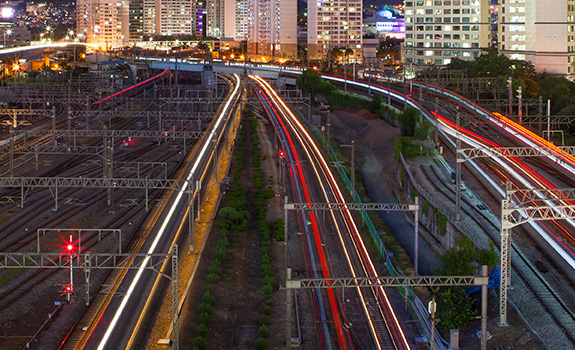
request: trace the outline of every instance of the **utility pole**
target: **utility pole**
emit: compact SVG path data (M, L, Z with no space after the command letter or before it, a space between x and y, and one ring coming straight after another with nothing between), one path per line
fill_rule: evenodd
M436 309L435 294L432 299L428 304L428 311L431 315L431 350L434 350L435 346L435 329L436 321L435 317Z
M351 166L350 170L351 178L350 180L351 184L351 191L350 193L352 197L353 197L355 190L355 142L356 141L352 140L350 145L341 145L341 147L350 147L351 149Z
M550 139L550 121L551 105L551 101L552 100L548 99L547 108L547 140L549 143Z
M308 101L308 120L311 126L312 121L311 110L311 108L312 98L311 91L308 95L309 100Z
M330 134L331 118L330 116L331 114L329 110L327 113L327 121L326 125L327 129L327 147L326 147L329 151L330 141Z
M461 213L460 215L461 207L461 188L460 190L461 182L461 163L456 156L456 223L460 223ZM456 155L461 147L460 130L460 111L458 105L457 109L456 120Z
M438 112L439 99L437 96L435 99L435 107L436 119L436 123L434 133L434 141L435 147L439 147L438 134L439 123Z
M522 125L522 88L521 86L517 88L518 96L517 94L518 101L518 108L519 124Z
M508 87L509 105L509 110L508 114L511 115L512 115L513 111L513 106L512 102L513 98L512 79L511 77L508 77Z
M539 120L539 130L542 131L542 120L543 106L542 97L540 94L539 99L539 108L538 112Z

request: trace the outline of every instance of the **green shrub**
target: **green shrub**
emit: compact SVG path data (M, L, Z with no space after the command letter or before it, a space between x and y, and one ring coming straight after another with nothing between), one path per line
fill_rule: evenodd
M263 350L267 349L267 341L265 339L261 338L259 338L256 342L255 344L256 350Z
M272 276L271 265L267 264L262 264L260 268L263 277L264 276Z
M209 303L201 303L198 309L200 313L200 314L205 313L206 313L209 315L211 315L213 312L213 306Z
M220 260L222 261L226 261L227 256L226 252L224 248L220 246L217 246L214 252L214 259Z
M208 270L209 274L212 274L221 275L222 271L222 270L220 266L219 260L214 260L211 265L210 265ZM217 262L219 263L216 263Z
M261 338L268 339L270 334L268 327L266 325L262 325L259 327L258 334Z
M448 221L446 216L444 214L440 213L438 213L438 214L436 217L437 223L437 227L438 225L440 233L443 237L447 232L447 225Z
M222 229L229 229L232 222L231 220L225 219L219 219L217 222L217 228Z
M273 308L269 306L266 306L264 309L264 315L268 315L268 316L272 314L273 314Z
M262 291L263 291L265 295L270 295L273 291L273 289L271 285L270 284L266 284L262 289Z
M263 264L270 264L271 262L271 257L267 254L260 256L260 263Z
M200 323L206 326L209 326L211 322L211 317L210 315L206 313L202 313L200 316Z
M428 216L429 207L430 203L429 200L425 199L422 204L422 213L427 216Z
M202 337L199 336L195 338L193 342L194 347L200 350L202 350L206 349L207 345L207 344L206 340Z
M227 236L220 236L219 240L218 241L218 245L220 245L224 247L228 247L230 244L229 240L228 240Z
M219 276L219 275L212 273L211 273L206 276L206 281L209 283L215 283L219 282L220 277Z
M413 199L418 196L418 192L415 186L412 186L410 194L411 198Z
M201 337L205 338L205 337L207 334L207 327L203 324L201 324L196 327L196 332L199 337Z
M215 302L215 298L211 293L212 290L211 287L210 285L210 290L207 290L207 287L205 293L202 297L201 302L203 303L207 303L213 305Z
M269 326L271 322L269 317L265 316L261 316L259 320L260 325L264 325Z

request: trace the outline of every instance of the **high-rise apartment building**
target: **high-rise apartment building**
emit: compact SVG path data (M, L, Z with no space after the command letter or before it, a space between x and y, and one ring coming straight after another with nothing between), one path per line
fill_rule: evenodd
M338 48L345 48L354 50L353 57L350 57L351 60L361 60L362 52L362 0L345 0L325 1L319 0L317 1L308 1L308 57L311 59L323 59L331 49Z
M118 46L125 45L129 40L130 35L129 30L128 0L116 0L112 1L106 0L78 0L76 5L77 9L77 26L76 30L78 34L82 33L85 37L88 43L98 43L104 46Z
M250 16L247 25L248 52L261 55L291 58L295 58L297 54L297 2L294 0L251 0L249 6L248 13L253 13L255 16Z
M236 0L207 0L206 5L207 29L206 30L207 36L218 38L224 37L227 38L235 38L236 10Z
M490 47L491 31L490 18L491 20L490 0L407 0L405 4L405 59L407 63L445 65L450 63L453 58L468 60L473 59L481 54L481 50Z
M206 2L203 0L192 0L192 34L196 36L206 36L206 27L205 23L206 17Z
M235 28L235 39L239 41L249 41L249 33L250 23L254 23L254 18L253 7L250 6L250 0L236 0Z
M143 17L144 13L144 0L131 0L129 3L129 41L143 41L144 29L143 25L144 23Z
M192 2L189 0L159 0L159 9L156 7L156 16L160 15L155 24L159 24L159 28L156 26L156 33L163 36L182 35L192 35Z
M538 72L545 72L549 74L565 76L571 79L575 78L575 1L571 0L501 0L499 12L499 51L510 58L530 61L535 67Z

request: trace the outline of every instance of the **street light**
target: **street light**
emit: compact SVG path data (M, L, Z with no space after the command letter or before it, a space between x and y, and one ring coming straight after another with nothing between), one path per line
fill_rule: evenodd
M4 32L4 43L3 48L6 48L6 35L9 35L9 37L12 33L12 29L6 29Z

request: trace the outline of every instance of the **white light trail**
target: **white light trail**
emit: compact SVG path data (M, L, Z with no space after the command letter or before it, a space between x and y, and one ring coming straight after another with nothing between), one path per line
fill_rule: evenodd
M317 159L321 162L323 172L327 175L337 201L345 203L344 197L331 170L319 149L305 128L284 102L264 79L254 76L260 83L266 86L268 93L272 94L275 101L283 107L280 110L286 119L297 126L297 128L306 139L306 143L312 147ZM367 263L367 271L374 277L379 277L375 268L368 254L362 238L350 212L346 209L344 212L348 218L347 222L352 225L352 233L358 240L351 239L354 243L359 242L360 246L355 246L364 252L367 259L361 259L362 264ZM383 287L377 287L382 295L393 318L393 321L401 336L401 340L406 349L410 348L396 315L390 303ZM362 293L358 293L363 302L362 303L370 325L373 333L374 331L373 321L369 316ZM353 275L357 278L357 274L351 262L345 245L342 240L344 251ZM305 143L298 132L296 135L302 145ZM312 159L308 149L304 147L304 149L310 159ZM320 176L312 161L312 163L316 176ZM379 344L379 340L375 336L378 347L381 348L381 344ZM338 224L334 216L334 223Z
M163 235L167 226L173 215L182 197L185 190L196 171L209 147L211 147L211 140L215 135L213 131L212 131L202 148L186 179L187 180L182 187L182 189L177 195L174 202L160 228L147 254L152 254ZM103 350L108 340L125 308L137 285L150 258L150 256L146 257L129 287L124 297L98 347L98 350ZM216 130L224 119L223 117L228 111L229 106L234 99L236 94L239 89L240 83L239 77L235 74L236 82L235 88L218 117L212 130Z

